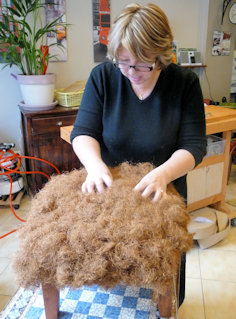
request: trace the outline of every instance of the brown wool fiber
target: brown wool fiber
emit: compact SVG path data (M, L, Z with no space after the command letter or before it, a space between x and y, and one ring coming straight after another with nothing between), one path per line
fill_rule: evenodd
M111 170L114 180L113 186L109 188L102 194L82 194L81 187L87 175L85 169L77 170L57 176L53 176L41 191L32 199L28 220L24 227L19 230L20 246L13 259L13 267L18 285L28 288L38 286L42 283L49 283L61 288L68 286L72 288L78 288L84 285L98 284L107 288L123 283L129 285L138 286L149 285L154 287L157 293L164 294L173 281L173 276L177 271L182 253L190 249L192 242L192 236L187 231L187 225L190 221L184 202L172 185L168 186L167 195L156 203L142 197L140 193L134 192L133 189L143 176L153 169L152 165L145 163L134 166L124 163Z

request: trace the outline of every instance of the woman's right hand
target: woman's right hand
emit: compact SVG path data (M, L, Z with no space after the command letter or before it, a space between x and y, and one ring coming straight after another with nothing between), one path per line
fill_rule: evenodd
M84 166L88 174L86 179L82 186L82 190L85 194L86 192L90 193L94 193L96 192L103 193L107 187L111 187L113 179L112 175L109 169L106 164L102 161L101 154L100 146L99 142L95 139L89 136L83 135L75 137L72 143L73 148L80 161Z
M89 193L93 193L97 192L102 193L105 191L106 187L111 187L113 180L112 174L106 164L102 161L97 161L92 163L87 167L86 168L88 174L87 177L85 181L82 185L82 192L84 193L88 192Z

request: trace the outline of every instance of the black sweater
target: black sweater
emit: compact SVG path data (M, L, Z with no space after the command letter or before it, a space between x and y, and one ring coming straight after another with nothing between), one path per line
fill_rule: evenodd
M195 159L195 166L200 163L206 152L205 119L203 99L198 77L194 73L174 64L170 64L166 69L162 70L158 80L151 94L146 99L141 100L135 95L130 82L111 62L106 62L94 67L88 80L71 136L71 142L77 135L87 135L93 137L100 143L102 159L109 166L113 167L123 162L127 161L131 163L148 162L158 166L167 161L176 150L184 149L189 151ZM186 176L173 181L178 191L185 199L187 195Z

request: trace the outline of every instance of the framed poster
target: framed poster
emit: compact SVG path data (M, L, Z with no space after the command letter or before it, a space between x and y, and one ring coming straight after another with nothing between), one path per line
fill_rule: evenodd
M108 35L110 28L110 0L92 0L93 20L93 38L94 58L94 62L102 62L107 61L106 54L107 53Z
M178 62L178 53L177 55L178 49L177 51L178 46L178 42L177 41L173 41L173 63L177 64Z
M48 32L47 35L47 45L49 45L55 43L62 44L65 48L65 49L55 46L51 46L49 49L49 53L52 55L56 55L57 59L56 58L49 60L52 61L67 61L67 46L66 27L59 25L56 28L55 32ZM66 23L66 13L65 0L55 0L53 1L47 0L46 15L46 23L49 23L57 18L62 15L63 15L59 21L57 22L62 23Z
M213 34L212 56L229 56L230 48L231 36L231 32L218 31L214 31Z

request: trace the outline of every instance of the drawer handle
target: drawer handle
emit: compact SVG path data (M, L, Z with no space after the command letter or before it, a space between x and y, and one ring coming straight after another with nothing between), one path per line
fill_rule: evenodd
M61 126L63 124L62 121L60 121L56 123L56 125Z

